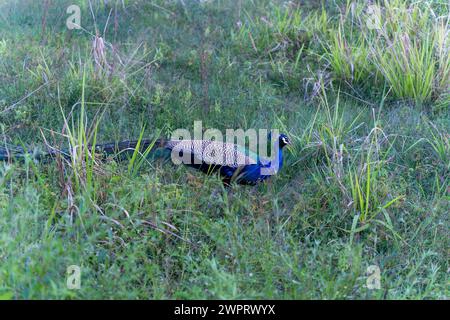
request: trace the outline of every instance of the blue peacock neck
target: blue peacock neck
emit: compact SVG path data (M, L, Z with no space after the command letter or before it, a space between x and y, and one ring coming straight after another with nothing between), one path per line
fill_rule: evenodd
M260 166L261 170L260 174L266 176L274 175L275 174L282 168L283 162L283 156L282 147L278 147L280 146L277 142L272 150L277 150L277 155L272 155L270 159L260 159Z

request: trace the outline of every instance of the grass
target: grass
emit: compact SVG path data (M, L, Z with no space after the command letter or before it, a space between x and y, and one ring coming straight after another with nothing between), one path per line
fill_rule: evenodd
M288 3L283 1L107 1L59 1L46 7L37 2L8 0L0 3L0 144L26 146L32 150L65 149L73 153L70 162L59 156L53 162L34 162L30 154L19 162L0 162L0 299L58 298L175 299L444 299L448 298L449 155L449 98L448 5L441 2L381 1L382 29L368 29L364 4L345 1ZM136 140L166 136L179 127L192 130L193 122L201 119L204 129L276 128L289 135L293 143L280 174L255 187L233 185L225 189L219 179L153 156L148 150L131 150L128 161L120 162L112 157L100 162L91 144L129 139ZM81 8L83 31L65 28L66 8L76 2ZM66 270L71 264L82 267L81 290L70 290L66 285ZM366 288L370 265L381 268L381 290Z
M449 75L449 51L448 40L449 18L448 13L433 10L432 6L425 2L412 3L401 1L387 1L380 12L380 22L378 27L368 27L367 22L368 17L364 12L365 8L363 4L352 4L348 3L340 17L337 32L331 29L330 38L325 40L326 58L330 62L331 69L337 78L352 83L360 84L369 82L372 87L379 86L381 76L392 90L392 96L398 99L413 100L417 105L437 98L444 92L448 92Z

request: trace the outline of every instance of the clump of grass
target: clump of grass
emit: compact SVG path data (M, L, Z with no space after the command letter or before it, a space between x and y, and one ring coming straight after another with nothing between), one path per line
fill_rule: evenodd
M328 62L335 77L340 80L346 82L351 86L356 84L361 86L373 73L373 69L371 65L367 63L369 55L369 47L363 35L360 31L358 25L358 18L361 14L363 10L363 6L356 6L347 2L344 12L340 14L337 26L330 29L325 34L325 41L321 40L321 44L325 51L323 58Z
M419 103L423 103L431 98L433 91L440 91L442 82L437 77L438 72L444 72L438 64L439 57L435 55L436 37L439 33L439 26L432 21L430 10L423 10L417 5L407 8L405 4L396 3L399 7L391 5L385 7L388 19L386 23L379 31L379 38L370 38L372 63L383 76L397 98L404 99L411 99ZM416 30L412 27L419 28Z
M312 135L316 141L315 145L320 147L323 151L317 154L319 162L319 171L324 174L330 187L337 187L333 190L341 195L338 197L332 196L333 200L340 199L340 206L343 211L343 217L347 213L352 213L354 218L350 232L352 237L356 234L365 230L374 230L375 225L380 225L391 233L396 239L400 239L389 216L388 209L401 199L403 195L394 196L391 188L386 184L384 176L386 172L393 145L374 118L374 126L367 136L358 136L358 129L365 125L360 120L362 114L356 115L349 120L344 118L344 112L340 107L339 94L334 104L330 106L322 84L321 109L321 115L313 125Z
M298 64L298 53L302 48L309 47L310 42L315 34L325 30L328 20L326 11L322 10L320 13L314 12L306 14L301 11L298 7L292 7L284 8L276 6L269 11L270 15L252 17L248 15L245 22L239 22L239 29L237 33L232 32L232 38L241 45L244 44L247 50L261 56L267 55L271 56L281 54L290 58Z
M398 99L412 100L419 105L440 98L447 102L446 94L450 81L450 66L448 33L449 27L449 17L437 17L430 7L422 2L410 3L399 1L386 1L381 8L381 22L378 28L368 28L366 22L367 16L363 14L365 7L361 5L353 6L354 14L348 14L350 4L347 4L346 14L341 16L337 29L332 29L331 41L327 39L325 47L326 51L325 58L329 63L334 75L351 83L369 83L371 88L375 88L380 75L391 88L392 96ZM354 18L356 14L363 17Z
M244 58L248 56L247 63L256 57L260 63L256 64L257 68L264 70L268 78L279 86L294 90L298 90L303 79L310 72L309 63L315 63L317 56L313 51L318 47L316 39L319 34L326 33L329 18L326 9L304 12L299 5L290 2L282 6L272 4L268 6L267 15L251 15L247 13L237 24L237 30L231 30L231 38L240 57L245 52Z
M132 175L132 176L136 176L136 175L146 160L146 159L150 153L150 152L153 148L157 140L158 134L155 137L147 147L146 149L141 151L141 146L144 135L145 129L145 127L146 126L142 127L140 135L128 165L128 173Z
M384 77L396 98L412 100L419 104L435 99L444 91L448 90L450 71L448 32L448 17L437 17L428 5L418 2L410 5L401 1L387 2L384 11L385 22L380 30L374 30L366 35L371 43L371 60L375 67Z
M357 151L353 161L349 162L346 168L343 180L344 188L340 188L347 202L345 208L352 209L353 217L350 233L350 243L352 242L355 235L365 230L375 231L377 225L382 227L383 231L391 235L394 240L402 240L401 236L395 229L390 213L391 207L395 207L395 204L404 198L404 195L394 195L393 188L386 183L385 175L389 162L386 158L389 156L392 145L387 139L382 129L376 126L372 130L361 146ZM359 156L360 164L356 161ZM387 143L387 147L382 145Z
M347 40L340 25L337 31L332 37L332 41L325 47L326 53L325 57L329 61L330 65L336 76L343 80L348 81L350 84L355 83L360 83L367 79L369 75L367 68L367 62L369 51L362 36L359 36L355 43L352 43Z
M85 94L86 80L86 73L84 70L83 75L81 89L82 87L80 106L80 111L77 125L74 125L72 117L72 125L70 125L62 109L61 110L64 121L64 128L63 132L69 143L68 156L73 175L74 180L77 191L87 190L91 192L95 193L95 182L93 178L94 174L94 167L98 165L95 156L95 148L97 136L97 123L90 127L87 122Z
M380 189L381 181L376 179L381 173L383 165L387 163L384 161L373 161L370 157L370 148L367 154L367 156L364 160L359 170L349 174L350 186L352 202L351 203L355 211L358 215L360 222L364 224L371 222L376 217L378 213L382 212L403 197L402 196L398 196L383 203L383 200L379 198L379 194L377 194L377 189Z
M438 129L432 122L428 122L429 126L429 133L430 137L427 140L431 146L434 152L443 166L447 171L450 171L450 136L449 134Z

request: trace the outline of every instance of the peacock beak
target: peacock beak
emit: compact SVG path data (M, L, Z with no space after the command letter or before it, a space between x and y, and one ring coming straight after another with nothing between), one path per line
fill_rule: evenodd
M293 152L292 144L291 141L288 140L285 146L285 148L288 152L292 154Z

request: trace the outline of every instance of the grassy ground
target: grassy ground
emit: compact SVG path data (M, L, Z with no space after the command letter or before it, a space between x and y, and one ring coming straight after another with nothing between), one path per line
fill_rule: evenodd
M34 163L30 158L20 163L0 163L0 299L49 298L119 298L162 299L166 298L389 299L448 299L450 180L449 8L445 1L381 2L381 24L370 28L364 2L326 1L247 1L243 0L191 1L91 1L7 1L0 1L0 136L3 143L25 145L38 149L47 144L57 146L138 138L142 131L146 137L167 136L176 128L192 129L194 120L203 120L203 128L277 128L289 135L294 143L282 171L266 183L254 187L234 186L225 190L218 178L158 160L98 163L87 150L76 149L73 162ZM83 30L66 29L66 7L79 3ZM67 269L71 264L81 266L81 290L71 290L66 287ZM381 289L367 289L368 266L379 266Z

